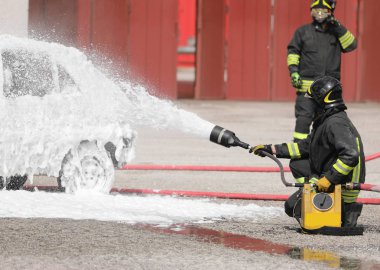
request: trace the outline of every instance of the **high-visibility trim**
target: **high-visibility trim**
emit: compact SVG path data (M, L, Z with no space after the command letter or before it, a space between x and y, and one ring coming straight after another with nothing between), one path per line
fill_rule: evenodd
M342 197L345 203L354 203L359 195L359 190L343 190L342 193ZM360 178L361 164L361 158L359 154L359 160L358 164L353 170L351 182L355 183L359 183ZM358 137L357 136L356 141L358 153L360 153L360 142Z
M310 87L314 81L312 80L302 80L302 88L297 91L302 92L307 92Z
M332 9L331 5L330 5L324 0L323 1L323 5L327 7L331 10Z
M354 42L355 38L351 32L347 30L347 31L343 36L339 38L339 42L340 42L343 49L346 49L348 47Z
M296 54L289 54L287 57L287 62L288 66L293 65L299 66L297 65L299 65L300 55Z
M309 183L315 184L320 180L318 178L312 177L314 178L309 179Z
M287 143L287 145L290 157L292 158L290 159L300 158L301 156L301 152L300 154L299 148L297 143Z
M357 197L359 193L359 191L357 190L345 190L341 193L343 194L344 192L345 196L350 197Z
M308 133L304 133L294 132L293 135L294 139L298 139L301 140L306 139L309 134ZM298 148L298 145L297 146Z
M328 104L331 103L335 102L337 100L330 100L330 95L332 94L332 90L325 96L324 101L324 102Z
M305 177L299 177L301 178L297 178L294 180L298 183L304 183L305 181Z
M359 183L360 178L361 166L361 160L360 153L359 155L359 159L358 164L353 170L353 172L351 182L355 183ZM359 154L360 152L360 142L358 137L357 136L356 140L358 152Z
M348 175L354 168L349 166L344 163L339 159L338 159L336 163L333 166L334 169L340 173L344 175Z
M342 193L342 197L344 202L347 203L351 203L355 202L359 195L359 190L343 190ZM359 160L358 165L356 165L352 173L352 175L351 182L355 183L359 183L360 178L361 164L360 166L361 161L360 154L359 156ZM358 150L359 154L360 152L360 142L358 136L356 139L356 146Z
M342 193L342 196L344 203L352 203L356 202L357 196L353 197L348 197L344 195L344 190Z
M323 5L324 6L330 9L330 10L332 9L331 5L330 5L324 0L323 1L321 0L317 0L315 1L311 4L311 8L315 7L316 6L321 2L319 1L322 1Z

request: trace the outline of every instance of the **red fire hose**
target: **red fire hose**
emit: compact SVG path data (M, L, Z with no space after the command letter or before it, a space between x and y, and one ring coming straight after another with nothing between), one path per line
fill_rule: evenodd
M169 190L136 189L118 189L114 188L110 192L143 194L151 194L183 196L198 197L208 197L228 199L260 200L285 201L290 196L286 195L266 194L252 194L232 193L210 192L187 191ZM283 168L282 164L273 155L272 159L278 163L279 167L244 167L222 166L204 166L174 165L126 165L121 169L140 170L188 170L221 171L255 172L281 172L282 179L286 186L296 186L285 181L284 175L284 171L289 171L289 168ZM357 184L355 189L378 192L380 192L380 186L369 184ZM380 205L380 199L376 198L358 198L358 202L365 204L373 204ZM380 157L380 152L367 157L366 161L372 160Z
M242 172L280 172L280 169L277 167L262 167L240 166L212 166L190 165L151 165L135 164L130 165L126 165L119 170L175 170L182 171L180 170L195 171L221 171ZM380 157L380 152L367 156L365 160L370 161L376 159ZM284 172L290 172L289 167L284 167Z
M182 197L205 197L212 198L229 199L252 200L277 201L284 201L288 199L289 195L277 194L255 194L235 193L213 192L192 191L174 190L164 190L142 189L112 188L110 193L131 194L156 195L166 195ZM59 191L59 188L56 186L47 186L25 185L22 189L32 191L36 190L45 191ZM380 205L380 198L360 198L356 201L365 204Z
M220 171L241 172L280 172L279 168L275 167L254 167L232 166L212 166L190 165L151 165L134 164L128 165L123 166L120 170L177 170L182 171L180 170L195 171ZM291 170L286 166L285 171L289 172Z

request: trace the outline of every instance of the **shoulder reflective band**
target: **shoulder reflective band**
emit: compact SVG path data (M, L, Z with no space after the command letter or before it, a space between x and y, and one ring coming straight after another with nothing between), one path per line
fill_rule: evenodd
M296 140L297 139L301 140L306 139L309 134L305 133L301 133L295 132L294 131L293 136Z
M290 159L300 158L301 156L298 145L297 143L287 143L287 145L290 157L292 158Z
M349 166L345 164L339 159L338 159L336 163L333 166L334 169L340 173L344 175L348 175L354 168Z
M294 65L298 66L299 64L300 55L296 54L289 54L287 57L287 62L288 66L293 65Z
M339 38L339 42L340 42L343 49L345 49L351 45L353 43L355 38L354 37L351 32L347 30L347 31L343 36Z

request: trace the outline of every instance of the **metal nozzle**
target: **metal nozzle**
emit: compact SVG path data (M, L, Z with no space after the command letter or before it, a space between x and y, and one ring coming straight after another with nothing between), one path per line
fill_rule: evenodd
M245 149L249 149L250 145L246 143L239 140L232 131L228 130L216 125L211 132L210 137L210 141L211 141L229 148L229 147L234 146L239 146Z

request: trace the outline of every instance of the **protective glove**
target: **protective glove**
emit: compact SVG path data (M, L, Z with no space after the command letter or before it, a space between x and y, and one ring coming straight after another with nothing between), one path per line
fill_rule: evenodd
M294 88L301 89L302 87L302 81L299 73L297 72L293 72L291 75L291 79L292 85Z
M250 148L249 153L253 153L252 152L256 155L263 157L267 157L262 153L265 152L266 152L270 154L273 154L272 147L271 143L266 145L258 145Z
M341 23L332 15L330 15L326 20L327 24L332 27L340 27L341 25Z
M327 192L329 189L331 185L331 183L325 176L323 177L316 182L317 187L318 191L325 192Z

